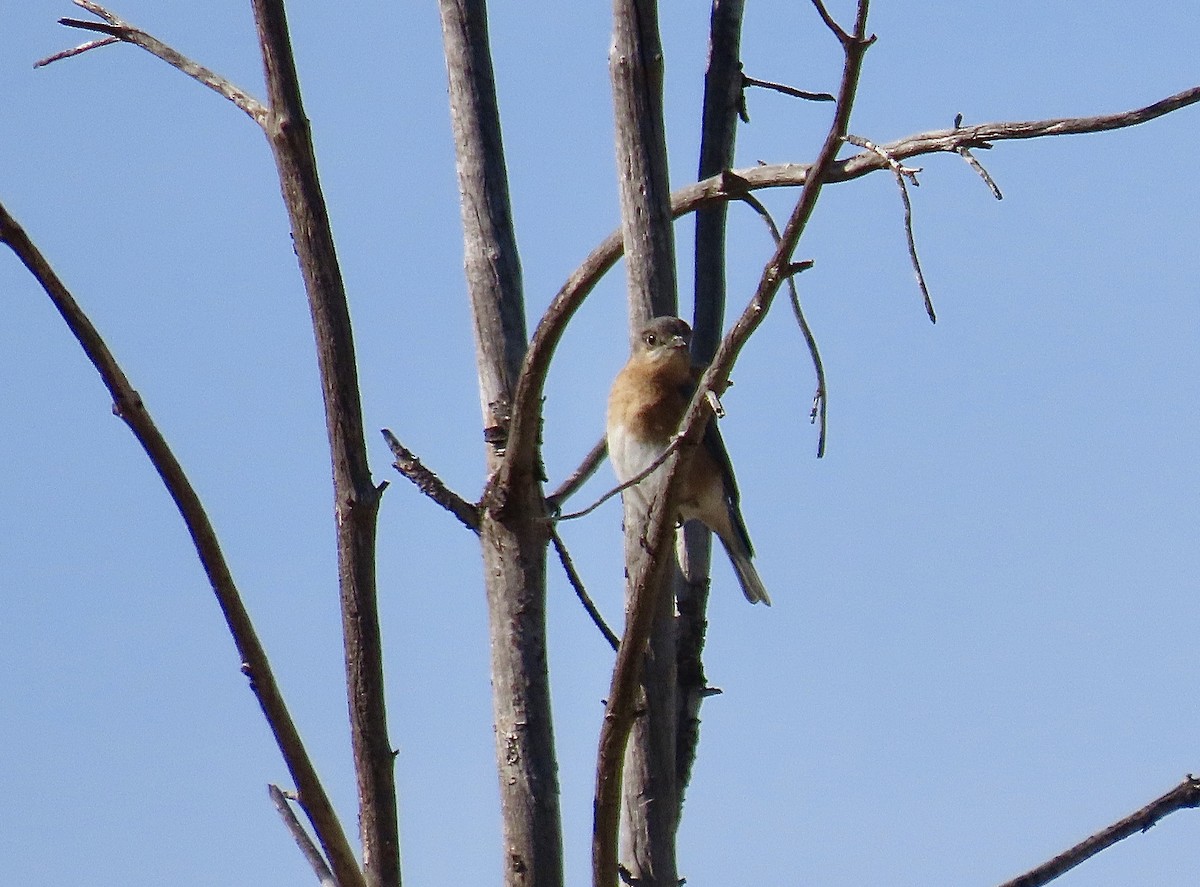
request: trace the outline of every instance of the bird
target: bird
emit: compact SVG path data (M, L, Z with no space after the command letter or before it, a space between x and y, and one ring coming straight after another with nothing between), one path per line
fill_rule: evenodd
M647 468L668 449L693 396L701 368L693 366L689 351L691 329L685 321L675 316L659 316L650 321L637 335L629 360L614 379L607 405L606 438L609 457L619 482L625 484ZM689 464L680 499L678 518L699 520L717 536L726 550L747 601L771 605L770 597L752 561L754 550L741 512L739 493L729 457L714 419L708 422L702 442ZM646 508L648 483L654 474L622 491L624 495Z

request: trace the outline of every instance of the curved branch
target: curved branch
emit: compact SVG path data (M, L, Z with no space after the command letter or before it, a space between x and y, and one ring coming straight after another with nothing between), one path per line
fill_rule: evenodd
M8 245L40 284L99 373L114 400L113 412L126 423L142 446L180 512L225 619L249 681L299 793L301 803L323 847L330 864L342 886L364 885L354 854L314 768L277 685L267 657L227 565L217 537L201 501L174 454L97 330L22 228L0 204L0 241Z
M622 256L623 247L619 230L605 237L563 284L534 330L520 373L513 402L507 463L519 463L518 455L535 445L540 428L540 403L550 362L568 322L594 287ZM895 160L942 152L959 153L962 148L983 148L991 142L1110 131L1139 125L1200 102L1200 85L1143 107L1108 115L1011 122L994 122L915 134L878 146ZM805 186L813 167L809 164L785 163L728 171L678 189L672 195L672 214L675 219L713 203L739 199L744 193L761 189ZM825 184L843 183L889 167L887 162L875 152L868 151L831 163L822 178Z

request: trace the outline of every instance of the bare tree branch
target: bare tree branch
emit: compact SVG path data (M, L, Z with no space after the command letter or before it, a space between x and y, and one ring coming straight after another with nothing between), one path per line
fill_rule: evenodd
M845 60L834 119L808 180L782 234L782 242L764 270L753 299L724 340L702 378L679 431L683 446L666 463L663 478L655 483L652 508L640 539L644 554L632 565L630 579L632 594L627 607L626 627L613 675L599 742L593 835L593 887L612 887L616 882L615 835L624 749L634 722L644 654L659 602L661 585L669 563L675 508L682 476L680 468L686 465L712 413L705 392L724 390L732 364L751 333L761 321L771 301L788 272L792 254L812 212L846 131L865 52L872 41L864 35L869 1L860 0L853 36L831 25L844 49ZM818 0L813 1L827 18Z
M557 511L563 502L575 493L596 471L607 455L607 442L605 437L601 437L584 458L578 467L547 497L547 501L553 511Z
M66 18L58 20L65 26L110 35L106 39L89 42L44 58L35 63L34 67L41 67L56 61L72 57L87 51L116 42L124 42L141 47L229 100L246 113L261 126L266 124L268 110L263 104L221 76L188 58L149 34L125 22L102 6L89 0L72 0L80 7L102 18L103 22Z
M615 128L615 148L627 285L627 304L631 342L653 316L678 314L676 268L663 105L664 57L658 25L657 0L613 0L613 34L609 60ZM675 850L678 821L678 793L674 762L676 718L676 662L673 593L663 585L659 585L642 683L641 716L634 725L615 782L620 783L625 803L614 795L615 807L602 805L597 794L596 818L614 825L600 830L614 845L594 852L593 867L617 866L619 820L621 862L635 880L671 885L677 880ZM631 595L632 563L640 556L638 537L645 518L642 498L623 497L627 606Z
M446 486L444 482L432 471L425 466L416 455L409 450L387 429L383 429L382 433L392 452L395 459L393 464L397 471L413 483L421 492L455 516L463 525L477 534L479 533L480 519L478 505L467 501Z
M8 245L40 284L99 373L114 400L113 410L130 428L151 461L180 512L225 619L249 681L299 793L299 799L343 887L365 885L354 854L306 750L276 682L270 664L224 558L216 533L198 496L174 454L95 327L21 227L0 204L0 241Z
M809 92L775 82L758 79L742 74L742 85L769 89L793 97L809 101L826 102L831 102L836 99L832 94L821 92Z
M847 134L845 141L877 154L885 160L893 173L899 189L904 209L904 226L909 256L924 302L927 314L931 321L936 324L936 315L920 261L917 254L912 222L912 206L906 183L906 179L916 187L919 183L916 176L922 169L905 167L874 143L864 138Z
M273 784L268 784L269 796L301 852L313 869L321 887L338 887L336 882L324 858L300 823L292 810L285 793Z
M974 155L969 147L959 147L956 152L978 173L997 200L1003 200L1003 194L991 176ZM955 116L954 126L956 130L962 127L963 116L961 113ZM983 143L976 146L981 149L989 149L993 146L989 143Z
M577 571L563 540L555 528L551 526L549 531L551 540L569 581L585 610L601 633L615 652L619 645L619 639L607 624L603 617L587 592L582 580Z
M503 883L509 887L555 887L563 882L561 818L546 646L546 559L549 536L538 434L516 448L509 445L511 404L527 341L522 281L509 195L497 96L490 53L485 0L439 0L464 234L466 277L473 318L489 480L481 500L480 535L488 609L496 763L502 816L504 857ZM532 421L540 426L540 403Z
M712 542L710 531L700 521L689 521L676 535L676 553L680 568L675 577L677 699L675 765L680 813L698 750L700 734L700 711L708 685L702 658L706 637ZM746 114L744 87L749 80L743 76L740 50L745 0L713 0L710 15L708 51L701 116L701 135L697 179L704 179L733 166L738 119ZM726 299L726 240L728 203L718 203L696 212L695 221L693 282L695 298L690 356L696 365L709 363L723 334Z
M817 383L810 412L810 422L818 424L818 433L817 458L824 458L827 436L827 408L828 398L827 383L823 363L816 340L802 308L793 274L789 274L786 281L789 289L790 301L797 324L805 341L814 367ZM742 196L742 200L754 209L764 220L777 247L781 241L781 235L773 218L765 206L752 194L748 192Z
M1051 860L1016 878L1004 883L1001 887L1040 887L1055 879L1101 851L1138 832L1146 832L1166 816L1178 810L1200 806L1200 780L1189 774L1179 785L1142 808L1090 837Z
M272 149L312 317L331 458L348 704L358 795L364 871L370 887L399 887L401 877L393 750L388 736L381 636L376 595L376 527L382 487L375 487L368 466L354 343L347 298L316 163L309 122L304 109L283 0L252 0L267 86L269 111L263 127Z
M533 446L540 428L539 409L549 364L567 324L590 292L623 254L620 231L610 233L565 281L536 326L523 362L514 399L508 444L514 459L516 453ZM1110 115L1013 122L996 122L916 134L879 146L897 161L923 155L945 152L958 153L960 148L978 148L989 142L1111 131L1145 123L1200 101L1200 85L1143 107ZM744 193L761 189L804 186L812 168L809 164L790 163L759 166L724 172L672 192L672 216L677 218L713 203L739 199ZM847 182L889 167L876 153L866 151L831 164L823 179L826 184Z

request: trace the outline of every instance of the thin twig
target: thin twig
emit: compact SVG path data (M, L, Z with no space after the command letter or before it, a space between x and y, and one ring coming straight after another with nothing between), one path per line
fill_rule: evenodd
M278 686L266 654L236 586L204 506L178 460L96 328L22 228L0 204L0 241L8 245L40 284L99 373L114 401L113 412L127 424L160 476L185 523L240 656L241 666L261 707L289 771L300 792L300 801L332 864L338 868L342 887L364 886L355 856L303 743Z
M818 424L819 433L816 457L821 459L825 453L827 434L827 406L828 396L825 372L817 343L802 307L793 275L787 275L787 282L793 313L810 354L817 380L817 384L810 411L810 422ZM768 227L777 246L781 241L780 232L771 214L758 198L747 192L741 199L750 206L761 216Z
M41 67L114 42L123 42L138 46L231 101L261 126L266 123L268 110L261 102L220 75L188 58L146 32L122 20L102 6L89 0L74 0L75 4L105 20L101 22L62 17L58 22L68 27L106 34L107 39L94 41L52 55L35 62L34 67Z
M76 56L93 49L120 42L120 38L113 36L108 36L100 39L88 41L75 47L52 54L35 62L33 68L43 67L51 63Z
M414 484L418 490L451 513L467 528L478 534L480 525L479 506L469 502L446 486L444 482L432 471L425 466L416 455L409 450L387 428L381 431L395 458L393 465L398 472Z
M552 511L558 511L563 502L576 492L596 471L607 454L607 440L602 436L584 458L578 467L551 493L547 497L547 501Z
M549 528L550 538L570 583L584 608L601 633L615 651L619 648L619 639L607 624L596 605L590 597L576 569L568 551L556 528L551 524Z
M338 887L333 876L326 861L291 809L287 795L274 784L268 784L268 791L273 803L303 855L312 867L321 887Z
M847 134L845 141L873 152L884 159L893 173L899 188L904 209L904 225L909 256L924 301L924 305L931 322L936 323L936 316L929 291L917 253L912 223L912 208L906 181L911 181L914 186L919 186L916 175L921 169L906 167L889 155L886 150L865 138Z
M996 200L1002 200L1003 196L995 181L974 155L969 147L957 147L957 152L980 176L991 191ZM961 113L956 115L954 123L955 130L962 127L963 116ZM985 142L974 146L981 149L991 149L991 144Z
M651 463L637 475L609 490L585 509L552 518L551 522L557 522L577 519L588 515L614 496L643 481L665 462L679 447L682 442L682 436L676 435L665 450Z
M1200 780L1189 774L1179 785L1139 810L1095 834L1051 860L1016 878L1004 883L1001 887L1041 887L1108 847L1138 832L1146 832L1166 816L1178 810L1200 806Z
M742 79L743 85L763 88L779 92L786 95L805 100L823 102L831 102L836 99L832 94L811 92L806 91L782 84L770 81L762 80L743 74Z

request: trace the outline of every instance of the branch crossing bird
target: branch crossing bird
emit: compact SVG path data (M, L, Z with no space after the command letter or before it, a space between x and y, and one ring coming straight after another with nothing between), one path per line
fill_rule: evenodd
M695 391L700 370L692 364L689 352L690 326L675 316L656 317L639 332L631 357L615 379L609 396L607 414L607 443L610 459L620 483L625 483L647 469L669 447ZM747 600L768 605L772 602L752 561L754 551L740 509L740 497L729 457L714 419L709 420L701 443L688 466L679 505L679 518L700 520L717 536L725 548ZM648 483L661 467L642 481L622 491L646 509Z

